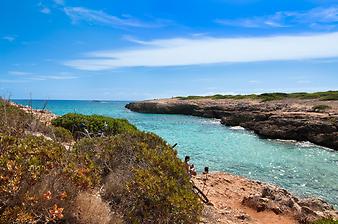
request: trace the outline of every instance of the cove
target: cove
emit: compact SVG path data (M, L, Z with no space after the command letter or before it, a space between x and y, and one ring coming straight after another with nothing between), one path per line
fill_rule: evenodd
M225 171L264 182L277 184L300 196L318 196L338 207L338 153L312 144L263 139L252 133L245 130L229 128L220 124L218 120L180 115L150 114L143 114L132 112L123 107L129 102L123 101L85 101L63 100L49 100L46 108L59 116L68 113L98 114L127 119L141 130L153 132L165 139L170 144L178 143L177 149L180 157L190 155L199 172L207 165L211 171ZM25 105L31 105L36 109L41 109L46 101L40 100L13 100L14 102Z

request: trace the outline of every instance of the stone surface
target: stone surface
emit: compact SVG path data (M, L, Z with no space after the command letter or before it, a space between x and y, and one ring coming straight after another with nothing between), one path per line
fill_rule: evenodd
M193 100L182 100L175 98L170 99L152 100L131 103L125 106L132 111L144 113L177 114L191 115L204 117L221 119L221 123L228 126L240 126L253 131L260 136L273 139L308 141L323 146L338 150L338 101L299 100L284 100L263 102L252 100L213 100L209 99ZM324 105L322 104L331 106L331 109L324 112L319 112L312 109L315 105Z
M256 181L249 180L243 177L221 172L216 172L206 175L201 174L193 178L194 183L206 194L213 206L205 205L204 214L202 223L233 223L262 224L282 224L305 223L315 221L324 218L338 219L338 212L329 204L317 198L300 198L293 195L286 190L270 184L266 184Z

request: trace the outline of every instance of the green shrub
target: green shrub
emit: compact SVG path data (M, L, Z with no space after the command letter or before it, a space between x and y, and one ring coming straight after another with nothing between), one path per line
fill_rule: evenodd
M12 136L8 136L0 135L0 147L2 152L0 156L0 198L2 210L0 214L0 219L1 223L31 223L38 220L36 214L47 219L50 215L46 211L54 205L48 200L43 200L43 193L38 185L43 182L44 178L53 173L59 173L60 170L54 168L60 166L64 153L63 147L42 137L28 136L22 139L16 138ZM55 193L52 189L48 189Z
M69 130L62 127L54 127L52 128L53 132L54 136L55 136L55 140L59 142L67 142L67 143L72 141L74 140L73 137L72 133Z
M177 158L175 151L160 138L154 134L139 132L118 135L106 138L85 138L79 141L74 147L78 155L86 155L86 157L95 162L95 166L100 168L106 191L104 197L108 200L113 198L115 202L113 206L121 212L128 223L167 223L170 221L173 223L197 223L201 212L202 207L201 203L197 197L192 191L192 186L186 173L184 168L184 164Z
M97 115L84 115L71 113L57 118L52 121L52 124L57 127L62 127L67 129L72 132L75 138L86 137L86 130L93 136L97 136L101 134L101 133L105 136L115 135L117 134L136 131L136 127L131 124L125 119L114 119L114 118Z
M281 100L288 97L288 94L284 93L264 93L259 95L258 94L258 98L262 100L263 102L268 101L277 100Z
M257 95L256 94L244 95L224 95L218 94L211 96L198 96L178 97L176 98L182 100L201 99L237 99L237 100L242 99L255 99L263 101L263 102L275 100L279 100L291 98L298 99L317 99L325 101L326 100L338 100L338 91L326 91L327 92L304 93L306 92L290 93L265 93Z
M324 220L319 220L312 223L313 224L338 224L338 220L322 219Z
M181 96L177 97L178 99L185 100L189 100L202 99L206 97L202 96L194 96L180 97Z
M315 105L317 106L313 106L312 109L315 111L324 111L330 109L331 109L331 107L327 105Z
M33 223L39 221L45 221L52 218L62 220L67 218L69 214L72 200L79 192L98 187L101 181L97 167L90 166L91 162L87 159L81 159L73 153L67 150L59 143L49 140L41 136L40 137L29 135L23 137L7 136L0 133L0 147L1 151L0 158L0 223ZM52 210L63 209L63 215L58 218L53 216ZM49 196L45 196L48 192Z
M6 105L3 115L16 121L1 119L6 128L0 126L0 223L90 223L114 221L130 223L198 223L202 208L202 204L192 191L192 187L182 161L177 158L177 153L162 139L155 134L140 132L135 127L124 120L94 115L90 116L70 114L61 117L53 121L54 127L48 127L41 123L41 130L52 133L54 140L49 140L46 135L38 136L32 135L31 121L35 119L20 109L1 102ZM77 141L71 150L67 150L61 143L72 140L71 130L75 133L82 130L80 124L84 124L88 131L95 133L103 131L106 137L81 138ZM100 217L92 217L96 214L101 214ZM99 209L95 214L93 208Z

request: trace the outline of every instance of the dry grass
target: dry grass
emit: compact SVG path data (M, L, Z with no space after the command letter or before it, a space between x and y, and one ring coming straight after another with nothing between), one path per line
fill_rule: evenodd
M111 224L113 223L118 224L123 223L122 219L117 215L112 213L110 209L109 204L103 201L99 195L87 192L81 192L75 199L73 205L72 214L74 223L81 224Z

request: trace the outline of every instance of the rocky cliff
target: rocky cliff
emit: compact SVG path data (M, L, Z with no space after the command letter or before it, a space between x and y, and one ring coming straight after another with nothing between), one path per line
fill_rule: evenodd
M256 133L265 138L292 140L303 141L308 141L323 146L338 150L338 101L329 101L309 100L291 99L263 102L256 100L235 100L231 99L219 100L208 99L184 100L176 98L169 99L153 100L130 103L125 107L133 111L144 113L177 114L181 114L221 119L222 124L230 126L241 126ZM326 110L321 110L315 109L320 105L327 105Z

